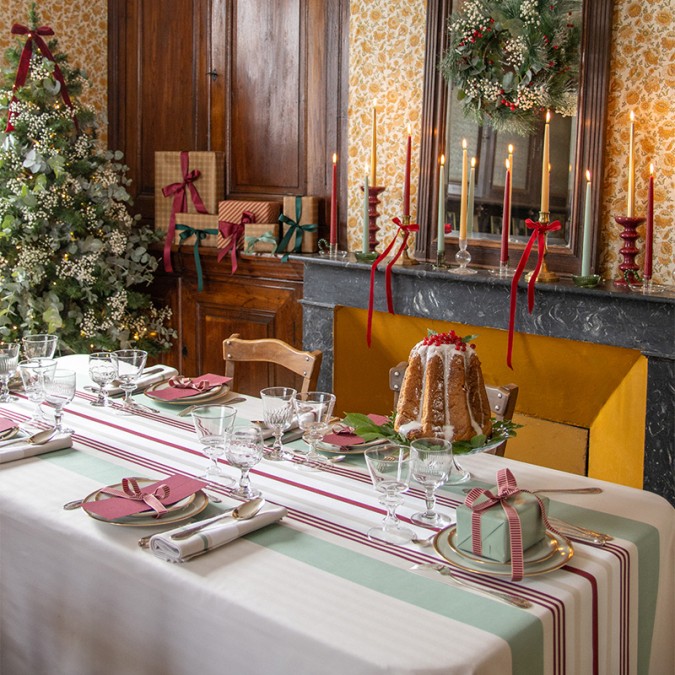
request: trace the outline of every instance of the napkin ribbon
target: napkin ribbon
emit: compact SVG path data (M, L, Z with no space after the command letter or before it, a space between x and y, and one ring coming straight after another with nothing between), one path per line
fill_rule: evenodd
M209 235L218 235L218 230L214 228L207 228L201 229L183 224L177 224L175 229L180 231L179 238L179 246L181 246L184 240L188 239L189 237L194 236L195 240L193 247L194 256L197 275L197 289L200 293L203 289L203 275L199 250L200 243Z
M253 252L255 246L258 242L271 244L273 247L273 251L277 244L277 239L272 231L267 231L262 235L257 237L255 236L245 236L245 251L248 253Z
M75 113L62 72L51 51L42 36L54 36L54 30L48 26L44 26L31 29L16 22L11 29L11 34L28 36L21 53L13 90L13 95L8 108L8 117L5 132L9 133L14 130L12 119L16 114L12 104L17 100L16 92L25 84L29 71L34 44L47 60L51 61L54 65L54 78L60 83L60 93L64 102L70 110L76 131L80 131Z
M286 262L291 252L295 253L300 253L302 248L302 240L305 232L315 231L319 228L317 224L310 224L300 225L302 214L302 196L296 196L295 201L295 216L297 222L284 214L279 215L278 221L281 225L283 230L283 224L290 226L277 246L275 253L283 252L282 262ZM295 243L292 252L286 250L294 234L295 234Z
M476 487L470 490L464 502L472 511L471 523L472 527L472 550L475 555L482 555L481 526L481 517L483 512L496 504L501 504L505 514L509 530L512 580L517 581L522 580L524 573L524 564L522 530L519 516L516 509L507 502L509 498L521 492L531 494L537 500L546 529L556 531L549 523L544 505L540 498L535 494L527 490L520 489L511 471L506 468L497 471L497 495L493 494L490 490ZM485 500L477 504L476 500L481 496L485 496Z
M225 242L225 246L219 250L217 258L218 262L221 262L225 255L230 251L231 263L231 274L235 273L238 265L236 253L243 238L246 224L251 224L256 222L256 217L254 213L250 211L243 211L239 224L227 221L218 221L218 229Z
M372 329L372 322L374 307L374 295L375 275L378 264L384 260L389 254L398 238L399 230L404 234L398 250L386 266L385 273L386 296L388 312L394 314L393 304L392 283L392 268L407 246L409 236L413 232L417 232L420 227L416 224L404 225L399 218L395 217L393 221L399 228L389 244L383 252L373 263L371 267L369 297L368 317L367 324L367 346L371 347Z
M511 289L507 357L507 366L512 369L512 354L518 284L535 242L537 242L538 252L537 262L528 283L528 312L532 313L534 306L534 296L536 280L542 266L546 249L546 233L561 230L561 224L558 220L548 224L537 222L527 219L526 226L533 231L523 252L514 274L511 285Z
M198 382L194 382L192 378L186 377L176 377L169 379L168 384L172 387L182 389L193 389L199 392L204 392L213 388L213 385L207 380L202 380Z
M207 210L194 183L201 175L199 169L189 170L189 152L181 150L180 159L182 181L167 185L162 188L162 192L165 197L173 196L171 215L163 252L164 267L167 272L173 272L171 260L171 247L173 243L176 227L176 214L186 212L188 207L187 196L188 191L197 212L203 214L208 214Z
M159 517L168 511L165 507L160 500L165 500L169 497L170 491L170 487L165 484L160 484L151 492L142 492L136 479L132 478L122 478L122 490L110 487L106 487L100 490L100 492L125 499L130 499L136 501L142 501L155 512L155 517Z

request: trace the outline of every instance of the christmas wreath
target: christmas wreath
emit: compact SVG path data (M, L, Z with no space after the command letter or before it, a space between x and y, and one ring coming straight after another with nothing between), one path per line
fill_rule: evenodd
M581 0L466 0L449 20L450 45L440 64L441 72L454 86L467 114L474 117L479 124L487 123L499 130L527 135L532 132L546 108L566 116L575 115L579 72Z

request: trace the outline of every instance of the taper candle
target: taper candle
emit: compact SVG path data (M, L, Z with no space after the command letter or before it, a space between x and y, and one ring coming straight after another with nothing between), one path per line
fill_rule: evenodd
M515 237L517 234L515 225L512 224L512 203L513 181L514 164L513 159L514 147L511 143L508 146L508 158L511 175L511 179L509 191L509 206L507 216L507 221L509 229L513 226L513 231L512 233Z
M629 217L634 217L635 180L634 146L634 126L635 116L633 111L630 111L629 144L629 155L627 201L627 210L626 215Z
M411 128L409 124L408 129L406 148L405 173L404 176L403 203L403 215L410 217L410 183L411 161Z
M377 100L373 101L372 114L371 139L370 173L370 183L374 188L377 184L377 108Z
M587 182L586 186L584 216L582 248L581 276L589 276L591 272L590 269L591 243L591 178L590 171L586 170L586 177Z
M364 178L364 201L363 222L362 245L362 251L365 255L370 252L369 243L369 180L367 172Z
M463 139L462 144L463 151L462 156L462 168L460 194L460 217L459 240L466 240L467 208L467 182L468 168L467 145L466 139Z
M470 170L468 186L467 209L467 233L473 233L474 213L474 192L475 174L476 158L472 156L470 163Z
M508 263L508 245L509 227L508 214L510 211L510 202L511 170L509 159L506 159L505 164L506 169L503 205L503 217L501 239L500 264L505 265Z
M647 214L645 232L644 278L651 281L652 275L653 241L654 194L654 165L650 162L650 174L648 186L648 193Z
M442 153L440 160L438 198L437 225L437 251L440 255L445 252L445 155Z
M332 161L332 177L331 200L330 220L329 243L332 244L337 244L337 154L333 152Z
M546 120L544 130L544 134L542 160L542 176L541 193L540 212L549 213L549 190L550 150L550 123L551 115L549 110L546 114Z

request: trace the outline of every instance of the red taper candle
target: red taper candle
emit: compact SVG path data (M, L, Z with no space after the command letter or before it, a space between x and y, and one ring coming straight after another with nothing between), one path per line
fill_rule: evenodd
M508 240L510 227L510 223L508 222L510 210L510 198L511 174L509 161L508 158L505 162L506 170L504 194L502 231L501 244L500 263L505 264L508 262Z
M653 221L654 199L654 166L650 163L650 174L648 186L648 198L645 237L644 279L650 280L652 276L653 239Z
M332 159L333 163L332 168L332 179L331 200L330 221L329 244L337 244L337 154L334 152Z
M404 180L403 201L403 216L410 216L410 183L411 161L411 130L409 125L408 130L406 153L405 174Z

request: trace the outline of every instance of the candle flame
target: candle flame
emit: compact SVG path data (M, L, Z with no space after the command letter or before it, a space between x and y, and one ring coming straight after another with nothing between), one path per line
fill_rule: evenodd
M440 158L440 164L443 165L445 164L445 156L443 153Z
M409 123L407 127L408 136L411 136L411 126Z
M513 154L514 150L514 146L511 144L508 145L508 150L509 154Z
M464 139L462 141L462 147L463 149L467 149L467 141L468 140Z
M550 174L552 166L550 162L548 165L548 171Z
M374 99L373 102L373 109L376 109L377 107L377 99Z
M591 179L591 175L589 170L586 170L586 179L590 184Z
M471 158L471 164L470 162L471 168L475 168L476 164L476 158L474 157Z
M505 162L505 166L508 172L509 169L510 171L510 163L509 159L506 159Z
M333 153L332 160L333 164L336 164L337 162L337 154L335 153Z
M630 113L630 119L631 123L635 121L635 116L634 111L631 110Z
M550 111L547 110L546 117L546 124L549 124L551 119L551 115Z
M652 163L651 162L649 166L650 176L653 176L654 174L654 164Z

